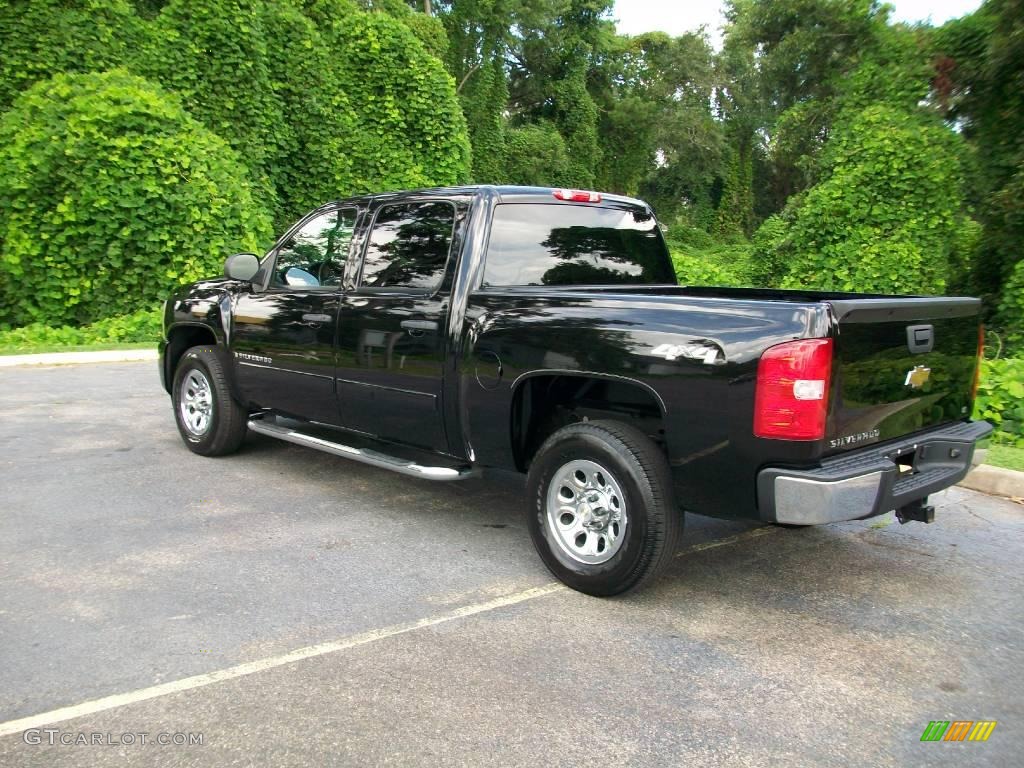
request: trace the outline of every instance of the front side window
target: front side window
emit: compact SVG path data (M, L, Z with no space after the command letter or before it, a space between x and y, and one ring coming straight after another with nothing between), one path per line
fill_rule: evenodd
M627 209L555 204L502 204L495 207L485 265L484 285L493 286L647 284L672 283L676 281L665 244L653 214L638 208Z
M340 286L354 230L357 213L355 209L346 208L320 214L311 219L289 237L278 251L270 285L274 287L307 288Z
M437 288L443 278L453 238L456 214L454 206L447 202L411 202L384 206L377 215L366 251L360 284L362 288L397 288L428 292Z

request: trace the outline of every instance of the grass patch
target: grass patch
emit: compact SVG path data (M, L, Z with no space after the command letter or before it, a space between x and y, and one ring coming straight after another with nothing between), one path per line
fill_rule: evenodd
M1024 448L999 445L992 445L989 449L986 459L986 463L991 465L1020 471L1024 471Z
M67 345L40 343L42 344L26 344L10 346L6 345L0 345L0 356L68 352L112 350L156 349L156 342L93 342L95 343Z
M142 309L134 314L106 318L84 326L72 326L52 327L37 323L17 328L0 327L0 355L8 355L99 350L155 348L162 332L162 319L160 309Z

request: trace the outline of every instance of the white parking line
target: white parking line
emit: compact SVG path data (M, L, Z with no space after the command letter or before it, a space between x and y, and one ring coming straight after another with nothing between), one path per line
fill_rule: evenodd
M371 631L341 639L299 649L277 656L245 663L224 669L161 684L126 693L117 694L18 719L0 723L0 736L15 734L30 728L37 728L108 710L253 674L310 658L317 657L466 617L521 603L567 589L562 583L549 583L544 585L476 604L461 607L436 616Z
M281 655L244 663L231 667L133 691L92 700L42 713L0 723L0 737L15 734L28 729L51 725L84 716L257 673L310 658L321 656L474 615L521 603L569 589L558 581L490 600L457 608L439 615L366 632L333 641L298 649ZM754 529L729 537L693 545L678 552L676 557L774 533L779 529L765 527Z

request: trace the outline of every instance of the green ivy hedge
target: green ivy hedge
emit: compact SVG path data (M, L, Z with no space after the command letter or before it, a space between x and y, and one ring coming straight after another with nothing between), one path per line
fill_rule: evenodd
M20 96L0 121L0 323L19 325L42 322L52 325L84 324L152 305L178 284L216 273L226 253L252 249L269 235L269 222L253 201L245 170L224 142L188 115L175 97L139 77L117 70L108 73L61 75L39 83Z
M130 52L137 49L142 40L143 25L128 0L14 0L0 4L0 112L7 110L20 92L57 72L85 72L109 69L124 64Z
M787 268L782 287L906 294L943 294L952 262L951 243L956 243L962 205L959 137L938 122L883 105L864 108L828 142L825 159L831 175L790 204L791 225L785 239L786 247L779 260Z
M405 8L401 0L385 0L366 10L351 0L176 0L143 4L145 19L124 0L33 0L0 3L0 112L9 109L0 120L0 326L38 322L81 324L143 307L175 284L216 272L226 253L268 245L275 225L278 232L305 211L328 200L361 192L464 183L471 177L469 141L454 82L439 59L447 45L441 22ZM70 75L121 66L116 72Z
M347 196L355 191L356 185L352 159L353 147L367 140L359 131L355 111L336 77L336 67L329 47L315 21L287 3L266 3L262 11L263 28L268 30L268 68L272 90L280 102L282 113L287 116L274 130L275 160L273 172L277 201L274 217L277 230L282 231L299 216L331 199Z
M273 88L268 38L270 31L264 26L263 3L259 0L171 0L147 27L146 44L138 49L130 64L132 71L158 83L178 96L187 111L230 145L241 157L255 184L259 203L270 211L275 211L277 194L273 177L280 143L278 134L289 127L281 102Z
M704 286L751 286L756 284L755 275L757 271L751 245L741 237L735 237L732 242L722 242L702 229L688 224L681 220L667 228L665 235L678 281L681 285Z
M358 108L356 118L358 130L348 148L355 168L356 186L361 192L465 183L470 179L470 147L465 119L456 95L454 82L440 61L428 53L415 35L403 23L383 13L358 12L341 15L323 33L329 50L336 84Z
M1024 358L1010 358L988 361L984 361L975 406L974 418L989 420L996 429L993 442L1024 447Z
M507 129L505 135L504 179L504 183L525 185L544 184L557 187L571 185L571 169L565 141L555 126L549 122L541 122Z
M999 320L1005 333L1007 345L1013 354L1024 354L1024 259L1020 259L1016 264L1004 289L1002 302L999 311Z

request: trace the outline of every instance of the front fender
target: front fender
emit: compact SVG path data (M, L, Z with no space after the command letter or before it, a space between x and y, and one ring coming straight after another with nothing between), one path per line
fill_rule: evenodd
M232 392L239 402L243 402L234 373L235 367L230 357L232 305L232 292L228 289L232 281L205 281L184 287L165 303L163 325L163 339L160 344L160 373L165 390L171 391L174 371L183 353L192 346L208 344L215 347L222 355Z

